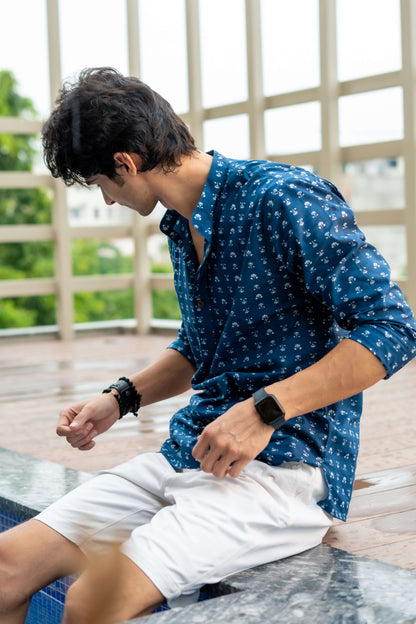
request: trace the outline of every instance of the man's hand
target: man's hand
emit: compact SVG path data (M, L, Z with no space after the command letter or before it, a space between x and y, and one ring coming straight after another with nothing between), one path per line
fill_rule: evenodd
M223 478L228 474L233 477L238 477L245 466L261 452L267 445L274 431L273 427L264 423L261 419L254 406L254 400L251 398L236 404L207 426L199 437L197 442L192 452L193 457L200 462L200 466L203 471L214 474L217 478Z
M82 450L90 450L95 446L94 437L110 428L119 418L119 407L116 399L112 393L105 393L97 396L63 410L60 414L56 431L57 435L66 437L68 443L75 448Z

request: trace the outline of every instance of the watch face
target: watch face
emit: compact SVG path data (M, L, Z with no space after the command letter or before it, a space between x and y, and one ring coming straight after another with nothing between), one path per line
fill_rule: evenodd
M264 423L271 425L276 429L280 428L285 422L284 413L283 409L277 400L273 395L269 395L263 388L253 394L255 401L255 407Z
M268 396L262 400L258 405L259 411L261 411L261 415L264 421L268 423L283 415L282 411L279 407L277 403L272 396Z

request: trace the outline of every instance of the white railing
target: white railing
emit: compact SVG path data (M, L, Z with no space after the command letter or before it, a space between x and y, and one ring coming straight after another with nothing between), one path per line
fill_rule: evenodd
M266 158L295 164L316 166L322 176L338 184L341 179L342 163L354 161L402 157L405 162L405 208L394 206L384 210L357 212L358 225L401 225L406 228L407 248L407 279L399 281L411 306L416 310L416 185L416 45L413 34L416 30L416 2L401 0L402 70L343 82L337 80L336 55L336 0L320 0L321 84L317 87L269 97L263 97L261 47L260 0L245 0L246 18L248 95L247 101L206 109L202 105L198 1L186 0L188 64L189 111L183 118L190 126L198 145L203 145L203 125L205 121L242 113L248 114L250 125L250 150L252 158ZM0 298L34 295L54 294L57 299L58 333L65 340L74 336L73 294L77 292L133 288L135 293L135 324L139 333L147 333L152 326L151 289L173 289L172 276L151 274L146 250L148 237L156 232L156 226L135 215L131 225L88 227L69 227L66 189L62 183L48 176L22 172L0 172L0 188L21 188L50 187L54 193L52 224L47 225L0 226L0 243L40 241L53 241L56 263L55 276L48 279L0 280ZM341 96L400 86L403 92L404 138L399 140L340 148L338 100ZM264 112L269 109L314 101L321 102L321 150L294 154L267 154L265 149ZM132 274L75 277L71 273L71 239L98 236L111 238L132 237L135 249L135 260ZM61 82L58 0L47 0L49 41L50 84L53 101ZM131 75L140 75L138 12L137 0L126 0L128 32L129 68ZM40 132L41 122L0 117L0 133L23 134Z

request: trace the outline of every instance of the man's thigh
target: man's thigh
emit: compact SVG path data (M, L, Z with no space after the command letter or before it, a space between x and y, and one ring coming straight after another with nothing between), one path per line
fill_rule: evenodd
M131 536L122 547L122 551L149 577L164 596L171 600L184 593L190 593L207 583L214 583L231 574L268 562L299 553L319 544L332 522L332 518L316 504L326 497L327 489L321 470L302 464L288 464L275 468L254 460L238 478L227 477L223 480L199 470L184 471L167 481L164 494L170 504L162 508L149 523L134 530Z
M162 496L163 482L172 474L177 474L160 453L147 453L138 456L109 471L102 471L54 503L35 518L44 523L77 545L86 554L110 550L116 545L126 540L134 529L149 522L155 514L167 503Z
M4 575L1 585L6 584L6 588L10 598L20 602L29 597L35 592L59 578L80 571L85 566L85 558L77 546L55 531L42 523L32 519L16 526L0 534L0 573Z

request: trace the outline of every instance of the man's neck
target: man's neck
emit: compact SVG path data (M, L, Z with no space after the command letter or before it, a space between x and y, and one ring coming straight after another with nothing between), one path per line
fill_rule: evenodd
M212 162L212 156L201 152L196 152L190 156L182 157L181 166L176 168L173 172L166 174L160 171L155 172L154 182L160 202L169 210L175 210L190 221L193 212L200 198L210 170Z

